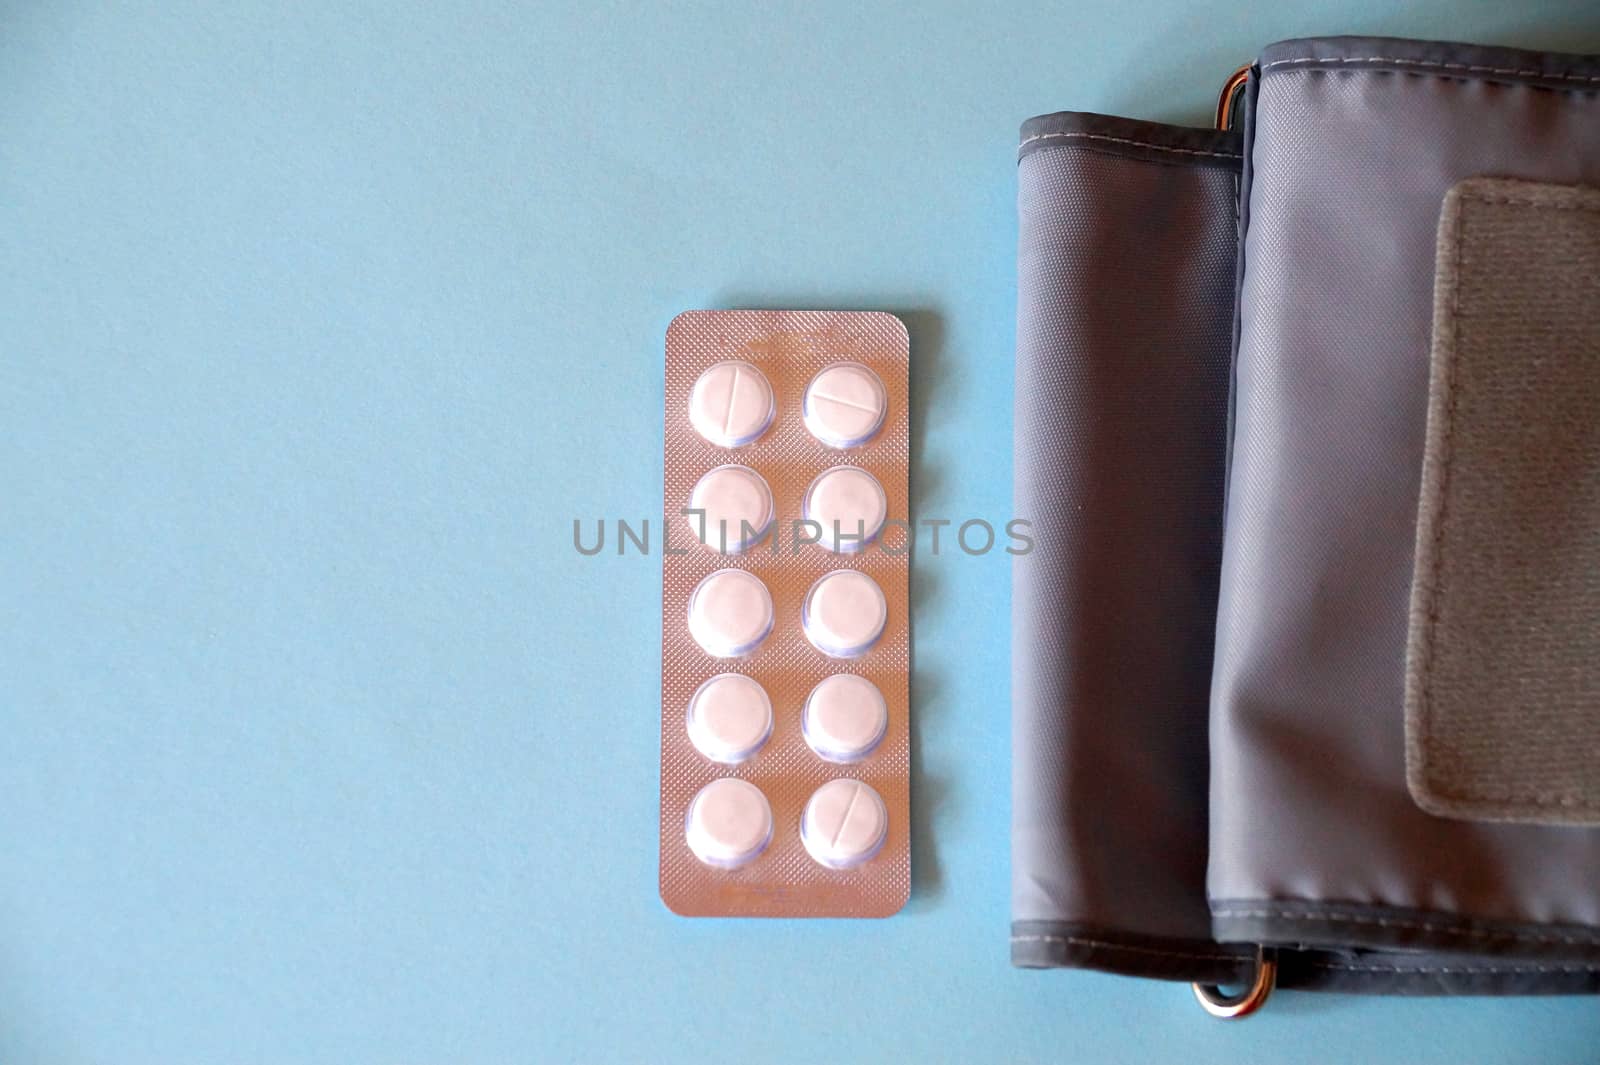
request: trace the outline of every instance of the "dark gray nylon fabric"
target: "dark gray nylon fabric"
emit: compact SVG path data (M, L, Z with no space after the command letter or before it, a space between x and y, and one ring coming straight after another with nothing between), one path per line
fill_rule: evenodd
M1237 138L1092 116L1047 116L1024 127L1020 177L1019 309L1015 422L1015 513L1032 521L1036 548L1013 563L1013 958L1019 965L1078 965L1190 979L1236 978L1244 951L1214 945L1204 891L1207 850L1207 696L1218 563L1236 234Z
M1445 191L1463 177L1486 175L1593 185L1600 177L1600 66L1591 59L1570 60L1464 47L1441 59L1408 42L1324 41L1277 46L1263 58L1257 101L1236 372L1235 422L1213 684L1210 893L1218 938L1430 949L1474 954L1453 968L1531 967L1535 985L1541 964L1557 986L1595 983L1585 966L1600 961L1600 830L1448 821L1419 810L1406 789L1404 717L1405 655L1414 535L1426 411L1435 227Z
M1227 350L1232 288L1218 283L1234 202L1213 176L1184 174L1185 166L1229 172L1235 137L1079 114L1032 119L1024 128L1017 475L1019 514L1036 505L1060 532L1016 564L1014 880L1013 963L1023 967L1078 967L1157 978L1238 984L1250 981L1254 948L1212 941L1203 880L1206 848L1205 705L1210 659L1199 652L1212 625L1215 598L1195 590L1216 573L1217 453L1222 445L1226 384L1217 380ZM1600 976L1584 967L1542 961L1486 966L1465 955L1502 930L1478 925L1448 955L1417 950L1401 934L1390 952L1344 947L1339 927L1313 937L1328 949L1279 950L1279 986L1401 994L1503 994L1595 990ZM1390 922L1411 916L1384 910L1372 917ZM1251 932L1243 944L1279 938Z
M1600 990L1600 928L1582 917L1595 892L1596 836L1469 834L1429 846L1438 821L1405 804L1401 703L1371 698L1402 682L1408 574L1391 573L1393 549L1409 559L1418 470L1403 494L1387 466L1411 467L1425 405L1430 239L1438 200L1462 166L1505 166L1553 179L1594 169L1594 115L1533 94L1555 89L1593 105L1600 61L1468 46L1345 38L1283 43L1264 52L1265 84L1286 73L1454 82L1444 100L1397 100L1358 88L1319 101L1252 81L1249 104L1283 111L1261 131L1270 143L1242 168L1248 184L1263 183L1244 205L1216 195L1216 182L1129 180L1143 166L1234 168L1232 137L1069 112L1032 119L1023 127L1016 469L1018 511L1064 515L1060 536L1014 570L1014 702L1013 963L1024 966L1079 966L1148 976L1238 983L1248 975L1243 944L1278 945L1280 986L1398 994L1531 994ZM1205 806L1205 742L1191 739L1200 714L1160 709L1186 705L1185 684L1206 682L1182 639L1216 604L1178 594L1167 617L1143 613L1148 569L1119 562L1216 542L1202 512L1172 505L1174 484L1210 487L1205 434L1222 424L1208 371L1192 395L1200 412L1171 405L1185 359L1127 360L1136 343L1190 315L1174 344L1208 352L1216 323L1193 308L1195 291L1212 292L1215 264L1191 245L1217 231L1190 214L1210 209L1231 227L1236 205L1252 233L1238 260L1262 304L1238 313L1240 438L1249 463L1230 480L1250 506L1225 505L1247 533L1230 551L1220 629L1235 645L1219 657L1212 792L1227 809L1196 833L1192 814ZM1141 689L1105 668L1132 650L1170 703L1083 697ZM1255 540L1285 520L1302 540L1272 562ZM1178 640L1145 642L1119 626L1125 617L1149 621ZM1211 847L1209 922L1195 855ZM1395 603L1394 646L1367 630ZM1174 428L1183 439L1172 468L1151 453L1172 448ZM1157 491L1117 487L1120 469ZM1499 899L1505 907L1460 907L1459 899ZM1267 216L1265 235L1253 232L1254 210ZM1144 388L1164 417L1146 417ZM1139 519L1165 519L1165 539ZM1234 314L1233 287L1215 296ZM1293 525L1302 507L1317 520Z

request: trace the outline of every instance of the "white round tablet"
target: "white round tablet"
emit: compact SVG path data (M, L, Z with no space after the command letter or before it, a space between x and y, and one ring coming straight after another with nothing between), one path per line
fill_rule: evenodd
M762 581L750 573L736 569L721 569L700 580L688 600L688 628L696 643L710 656L722 658L738 657L752 653L772 629L774 609L770 594Z
M878 431L883 423L888 405L886 389L878 375L867 366L853 362L843 362L826 367L812 379L803 396L802 412L804 424L814 437L828 446L842 449L856 447L869 441Z
M870 755L884 738L889 720L886 701L877 686L865 677L849 674L837 674L824 680L813 689L803 708L801 725L804 738L813 751L824 760L837 763L849 763L859 761Z
M767 741L773 726L773 712L770 698L762 685L752 678L740 674L726 673L711 678L698 687L688 703L686 721L689 738L698 751L710 760L725 764L737 764L753 756Z
M872 474L854 466L841 466L826 470L811 483L802 499L802 517L816 522L821 530L820 544L837 553L854 553L863 549L878 536L886 520L888 504L884 488Z
M887 621L887 602L882 590L870 576L854 570L839 570L824 575L811 586L804 601L802 612L802 626L809 641L823 653L835 658L855 658L867 652L881 635Z
M741 554L762 541L771 528L775 513L773 495L765 479L754 470L742 465L724 465L712 469L702 476L692 490L685 518L694 534L705 545L724 554Z
M847 869L868 861L880 851L886 839L888 827L888 813L882 798L867 784L852 779L836 779L824 784L813 793L803 812L801 826L802 841L809 854L819 863L832 869Z
M752 364L737 359L714 364L701 374L692 388L689 403L689 421L698 434L712 444L728 448L740 447L759 438L771 424L775 413L775 399L772 387L765 375Z
M748 863L764 851L772 835L773 819L769 802L759 788L744 780L725 778L713 781L700 790L690 802L685 819L686 842L697 858L706 864L723 868L734 868Z

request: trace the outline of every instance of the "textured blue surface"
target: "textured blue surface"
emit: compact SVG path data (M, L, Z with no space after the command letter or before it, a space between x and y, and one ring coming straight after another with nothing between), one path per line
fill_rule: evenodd
M1286 994L1246 1025L1208 1023L1180 987L1078 973L1020 973L1007 967L1008 572L1004 555L916 560L916 889L906 914L884 922L718 922L672 918L655 893L659 560L575 554L571 519L658 515L662 338L668 320L686 307L873 307L903 312L913 337L918 514L1004 520L1010 502L1015 127L1032 113L1069 107L1204 123L1218 84L1261 43L1316 32L1391 33L1594 50L1600 33L1592 5L1240 3L1026 3L1001 14L944 3L798 5L784 18L701 6L547 5L7 4L0 8L0 1046L4 1065L38 1062L915 1061L1589 1061L1600 1044L1600 1012L1592 1000L1396 1001Z

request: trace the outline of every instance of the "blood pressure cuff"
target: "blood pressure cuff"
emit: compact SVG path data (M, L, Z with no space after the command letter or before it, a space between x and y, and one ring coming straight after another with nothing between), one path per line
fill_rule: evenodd
M1600 58L1369 38L1328 38L1272 45L1249 72L1239 132L1196 130L1081 113L1042 115L1022 127L1014 504L1036 539L1013 568L1013 962L1215 983L1249 982L1260 947L1276 952L1279 986L1395 993L1600 992L1600 88Z

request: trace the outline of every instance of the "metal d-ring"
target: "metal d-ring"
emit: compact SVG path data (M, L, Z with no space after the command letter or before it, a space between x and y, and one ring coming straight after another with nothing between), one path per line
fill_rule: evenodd
M1215 123L1217 129L1225 131L1231 128L1235 113L1236 100L1246 84L1253 65L1248 63L1235 70L1224 86L1218 100Z
M1247 989L1232 995L1225 994L1218 985L1195 983L1191 987L1200 1004L1211 1016L1222 1019L1236 1019L1245 1017L1259 1009L1268 999L1275 987L1277 975L1277 962L1272 952L1263 947L1257 947L1253 980Z

